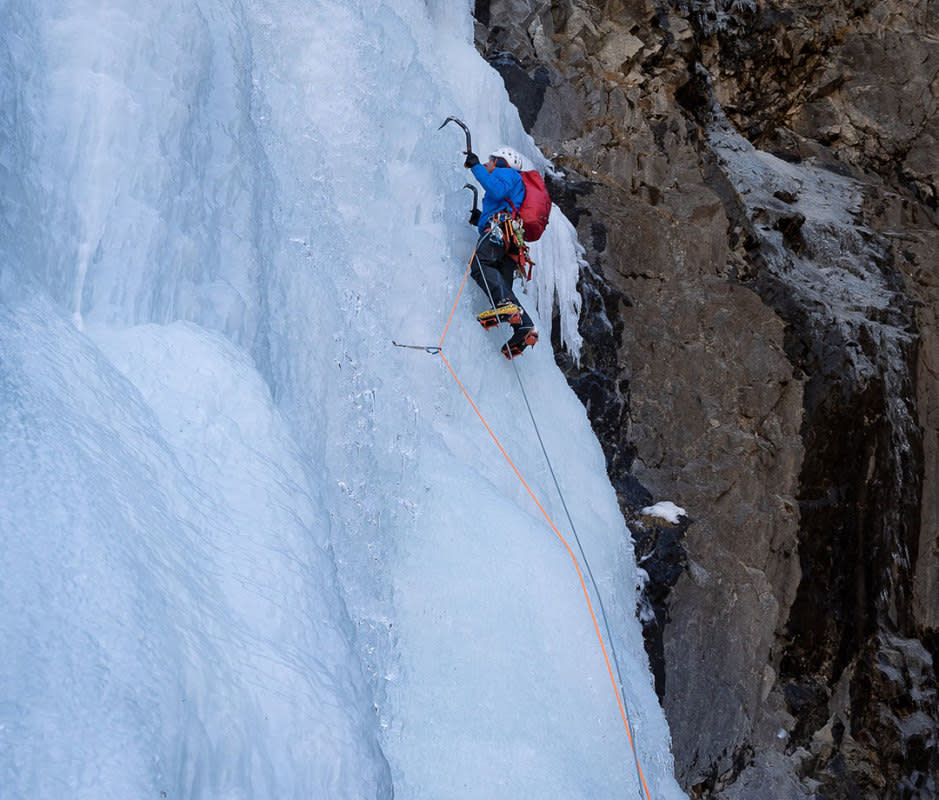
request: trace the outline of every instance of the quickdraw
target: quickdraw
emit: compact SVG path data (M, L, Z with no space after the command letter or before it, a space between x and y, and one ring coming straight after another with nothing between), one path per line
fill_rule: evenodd
M410 349L421 350L432 355L436 355L441 353L442 349L440 346L429 346L421 345L403 344L396 341L392 340L392 344L396 347Z

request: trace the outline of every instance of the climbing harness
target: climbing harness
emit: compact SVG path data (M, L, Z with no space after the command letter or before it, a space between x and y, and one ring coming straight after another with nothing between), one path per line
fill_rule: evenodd
M523 280L530 281L532 276L532 268L536 265L530 256L529 248L526 242L524 226L519 218L506 212L499 212L493 216L492 222L500 230L508 257L515 263L516 269Z
M477 241L438 344L434 346L404 345L393 342L396 346L422 350L433 355L439 355L450 374L504 458L571 558L581 586L610 679L616 694L617 703L635 765L641 799L651 800L651 795L641 766L632 728L621 670L610 625L597 582L594 576L550 459L514 357L510 352L509 356L540 446L569 524L581 559L579 559L513 461L467 390L444 353L443 345L474 262L479 265L485 291L493 308L495 303L477 255L477 249L490 231L486 230ZM603 622L604 632L601 629L584 573L589 579Z

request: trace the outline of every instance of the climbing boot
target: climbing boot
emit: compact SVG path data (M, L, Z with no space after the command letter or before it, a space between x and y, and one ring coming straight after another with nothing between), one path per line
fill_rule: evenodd
M532 347L538 340L538 332L532 327L520 327L517 327L514 334L502 348L502 353L508 360L518 356L528 347Z
M501 323L508 323L514 326L521 323L521 308L511 301L502 301L493 308L487 309L476 316L481 325L487 330Z

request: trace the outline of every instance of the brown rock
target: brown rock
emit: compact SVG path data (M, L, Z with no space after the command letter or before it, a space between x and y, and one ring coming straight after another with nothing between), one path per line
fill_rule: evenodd
M599 433L627 518L650 498L675 500L692 518L680 531L685 556L676 555L675 537L651 537L637 525L637 546L661 560L657 630L647 637L671 728L678 776L693 795L760 799L771 786L788 796L927 797L939 782L937 744L924 731L939 719L931 660L939 643L939 228L936 218L939 123L939 14L934 0L683 2L490 0L477 4L479 49L487 54L510 50L519 70L545 87L541 93L514 92L532 135L568 177L551 190L580 232L592 270L584 276L584 359L568 373ZM858 197L851 222L832 225L814 215L797 180L766 188L762 206L743 194L701 129L715 100L735 127L763 150L853 177Z

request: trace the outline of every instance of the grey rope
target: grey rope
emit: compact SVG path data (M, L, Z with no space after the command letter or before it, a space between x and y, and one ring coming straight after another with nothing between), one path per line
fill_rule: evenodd
M584 549L539 428L515 359L509 350L509 355L521 392L546 463L569 524L583 564L593 589L602 617L615 668L619 690L630 731L633 726L629 711L619 659L604 602ZM631 736L631 747L636 767L639 795L643 797L643 783L635 741L635 736ZM495 308L495 303L481 263L474 249L474 258L479 266L479 271L492 307ZM487 234L488 230L477 241L477 248Z
M633 725L629 712L629 705L626 697L619 659L602 596L588 560L545 445L518 368L511 358L517 380L547 465L577 546L581 559L594 591L604 625L616 672L617 682L628 724L632 731ZM635 741L635 734L631 738L631 747L636 767L639 795L644 798L641 771Z

